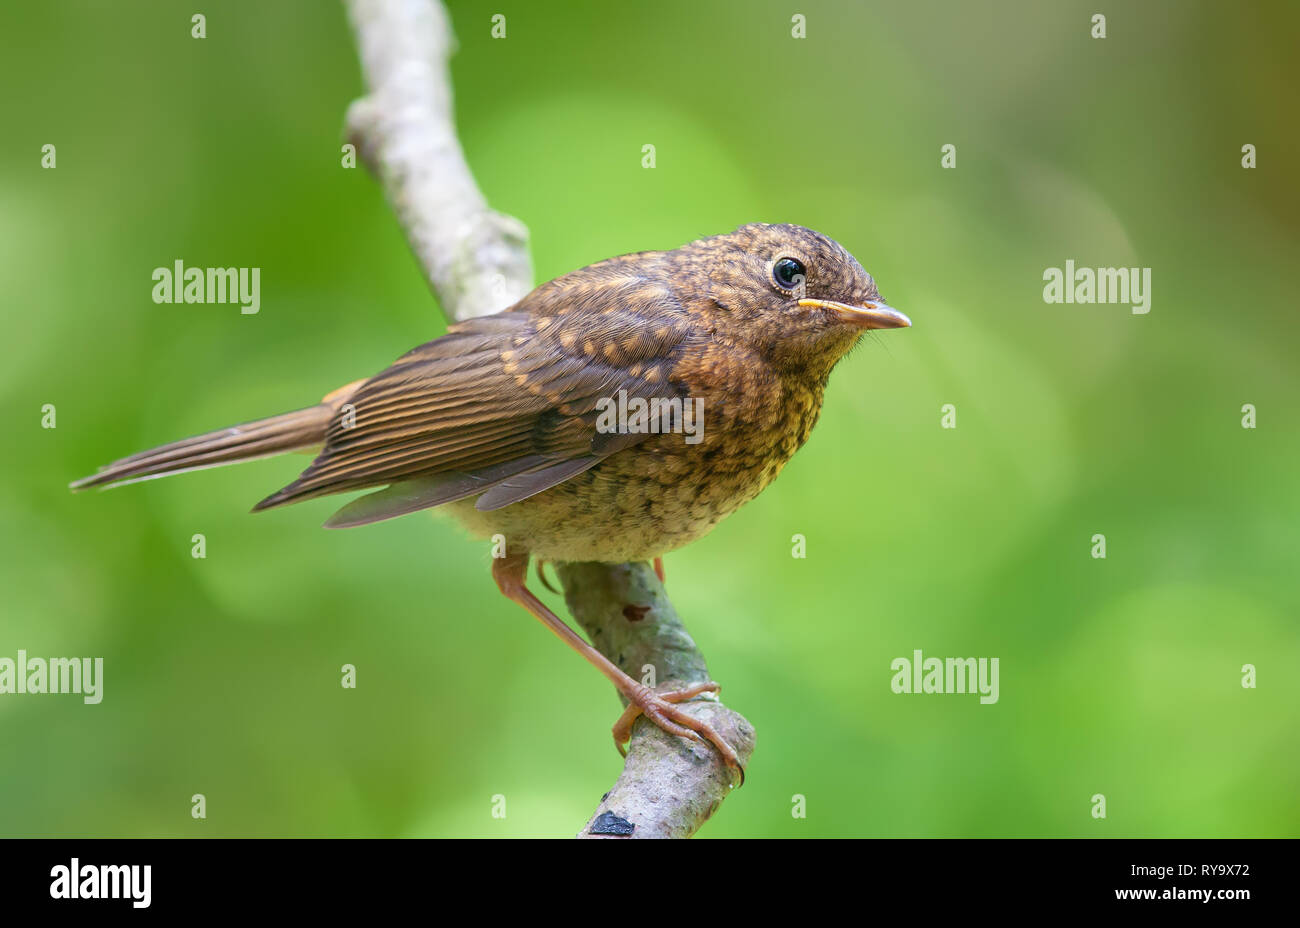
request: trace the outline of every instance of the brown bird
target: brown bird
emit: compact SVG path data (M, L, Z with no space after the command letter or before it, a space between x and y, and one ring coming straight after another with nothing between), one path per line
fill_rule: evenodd
M323 445L319 454L297 479L253 507L258 511L323 495L384 486L347 504L324 524L328 527L356 526L443 505L477 537L504 536L506 556L494 559L492 573L501 591L535 615L611 680L630 704L613 729L620 750L640 712L674 735L709 740L731 765L738 766L737 753L711 728L675 704L718 687L714 682L660 694L634 680L575 633L525 587L529 560L622 562L655 559L700 537L767 486L807 438L818 417L829 372L868 329L909 326L908 318L883 303L873 279L840 244L806 227L755 223L665 252L644 252L604 260L546 283L503 312L454 324L446 334L411 351L374 377L341 387L312 407L189 438L124 458L71 485L73 489L118 484Z

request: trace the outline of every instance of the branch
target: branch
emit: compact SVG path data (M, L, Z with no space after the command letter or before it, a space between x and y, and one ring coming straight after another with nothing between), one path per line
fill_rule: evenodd
M569 608L595 647L635 679L642 679L647 667L653 667L657 683L675 683L674 689L710 680L705 661L674 609L653 569L645 562L628 564L572 563L556 565ZM625 836L630 825L634 837L689 837L704 824L731 790L734 775L711 746L670 735L643 718L634 727L623 772L579 837ZM747 764L754 746L754 729L741 715L712 699L699 699L680 704L693 716L711 724Z
M499 312L525 296L533 288L533 274L527 246L528 230L518 219L491 210L476 184L461 149L455 130L448 59L456 44L442 5L431 0L346 0L370 94L352 103L346 116L348 136L382 184L429 283L449 317L457 320Z
M516 219L490 210L471 173L455 133L448 59L455 45L445 9L436 0L344 0L355 33L369 95L353 103L347 114L347 133L383 186L430 285L449 317L458 320L503 310L527 294L533 286L525 226ZM642 679L649 665L658 683L690 684L710 679L703 659L666 596L662 585L648 564L557 564L570 610L596 647L635 678ZM733 784L734 775L710 746L672 737L642 718L634 727L624 771L579 836L685 837L693 834L716 809ZM753 747L753 729L743 718L714 699L702 698L680 705L696 716L709 721L747 763Z

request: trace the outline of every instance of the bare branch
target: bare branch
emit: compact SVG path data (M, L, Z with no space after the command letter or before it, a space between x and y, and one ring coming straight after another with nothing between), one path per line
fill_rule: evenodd
M455 46L446 11L434 0L345 0L356 37L369 94L348 108L348 135L381 182L428 281L449 317L457 320L501 311L525 295L533 288L526 229L517 219L490 210L468 167L455 131L448 60ZM704 661L667 598L661 583L647 564L558 564L569 607L596 647L638 679L645 665L653 665L658 682L687 684L709 680ZM730 790L735 776L711 747L670 736L642 718L635 725L624 771L580 836L687 837L699 829ZM753 748L753 728L740 716L715 700L703 698L680 705L714 726L746 763Z
M427 278L448 316L458 320L501 311L527 294L534 284L525 226L515 218L491 210L473 178L456 135L448 61L455 43L444 8L431 0L346 0L370 94L354 102L347 113L347 134L381 182Z
M558 565L557 572L565 590L567 605L596 648L635 678L641 678L647 666L654 667L657 682L687 685L710 680L704 658L681 622L657 576L648 564L571 563ZM710 745L687 741L667 733L642 718L634 729L623 772L579 837L625 836L640 837L689 837L711 816L738 778ZM680 704L694 716L710 723L747 764L754 745L754 729L742 716L715 700L703 698Z

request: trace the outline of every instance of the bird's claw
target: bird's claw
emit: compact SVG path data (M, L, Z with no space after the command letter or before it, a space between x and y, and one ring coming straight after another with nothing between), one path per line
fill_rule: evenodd
M744 781L744 769L736 752L711 725L691 715L675 705L705 693L717 693L720 689L719 684L710 681L691 685L683 689L660 693L644 686L638 686L635 691L627 693L629 704L612 729L615 744L622 756L627 757L624 745L630 738L633 724L642 713L656 726L670 734L700 743L708 742L721 755L727 766L739 771L742 785Z

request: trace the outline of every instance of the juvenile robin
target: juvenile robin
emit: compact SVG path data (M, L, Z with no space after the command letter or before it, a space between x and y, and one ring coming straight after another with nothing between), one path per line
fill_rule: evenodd
M351 528L441 505L478 537L505 536L507 556L494 559L491 573L502 592L537 617L609 678L630 703L613 730L621 746L639 712L675 736L707 739L731 765L738 765L737 754L713 728L680 709L676 703L719 688L714 682L659 694L628 676L546 607L525 585L529 560L623 562L655 559L698 538L765 488L807 438L818 417L829 372L868 329L908 327L909 319L883 302L872 277L838 242L802 226L753 224L662 252L643 252L604 260L550 281L500 313L457 323L443 336L414 349L373 377L344 386L311 407L189 438L124 458L71 485L73 489L112 485L320 446L319 454L295 481L256 504L254 512L329 494L382 487L347 504L324 525Z

